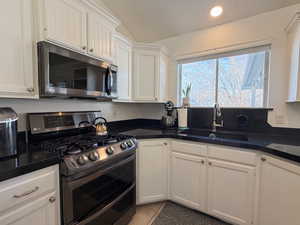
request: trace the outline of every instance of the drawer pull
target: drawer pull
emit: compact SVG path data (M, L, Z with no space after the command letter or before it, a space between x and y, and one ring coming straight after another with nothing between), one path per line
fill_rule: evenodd
M53 196L51 197L50 197L49 201L50 203L54 203L56 200L57 199Z
M17 195L12 196L15 198L21 198L31 194L39 190L39 188L37 185L34 189L23 193L24 194Z

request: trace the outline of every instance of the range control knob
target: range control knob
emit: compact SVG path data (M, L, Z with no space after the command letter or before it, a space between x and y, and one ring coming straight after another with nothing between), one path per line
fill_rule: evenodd
M85 165L89 160L87 156L83 155L81 156L77 159L77 163L80 165Z
M89 155L89 159L92 161L95 161L99 159L99 155L98 152L94 151L95 152L91 152Z
M124 142L120 144L120 147L122 150L126 150L128 146L126 142Z
M133 147L134 143L133 144L132 140L127 141L126 143L129 148Z
M111 146L107 148L106 151L107 154L110 155L114 154L114 148Z

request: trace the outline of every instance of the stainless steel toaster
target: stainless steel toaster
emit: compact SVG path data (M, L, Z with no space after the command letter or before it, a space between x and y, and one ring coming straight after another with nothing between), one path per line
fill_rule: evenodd
M13 109L9 108L0 108L0 159L16 155L17 153L17 122L18 118L17 114Z

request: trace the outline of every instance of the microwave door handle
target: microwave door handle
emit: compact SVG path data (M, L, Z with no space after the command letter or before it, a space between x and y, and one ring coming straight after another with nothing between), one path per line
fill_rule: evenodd
M112 72L110 67L108 67L106 76L105 81L105 85L106 93L109 95L111 95L113 83L113 77Z

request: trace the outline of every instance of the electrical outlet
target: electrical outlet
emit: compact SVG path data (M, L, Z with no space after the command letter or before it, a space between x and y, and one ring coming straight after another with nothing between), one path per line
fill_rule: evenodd
M286 123L285 116L283 115L276 115L275 118L276 124L285 124Z

